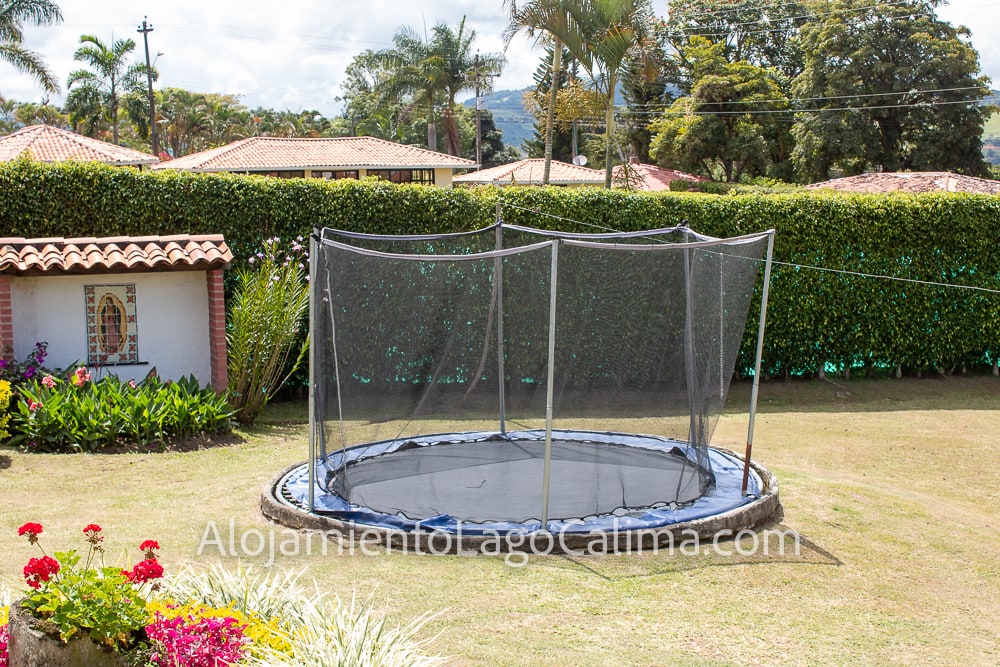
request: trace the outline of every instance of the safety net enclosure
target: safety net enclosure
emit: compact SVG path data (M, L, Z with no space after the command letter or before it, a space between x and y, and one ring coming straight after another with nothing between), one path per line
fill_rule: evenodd
M634 233L570 234L499 224L474 232L441 235L379 236L317 229L311 248L311 448L308 469L286 483L304 508L346 521L397 529L525 530L614 525L658 526L740 504L756 490L740 488L743 462L708 446L726 399L760 271L770 257L771 231L726 239L709 238L682 226Z

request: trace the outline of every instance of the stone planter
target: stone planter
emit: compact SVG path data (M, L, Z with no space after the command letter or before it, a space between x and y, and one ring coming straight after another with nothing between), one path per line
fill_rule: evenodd
M8 649L8 667L127 667L128 663L125 657L95 643L88 637L76 637L65 643L55 636L46 633L45 622L35 618L17 601L10 605L8 627L9 634Z

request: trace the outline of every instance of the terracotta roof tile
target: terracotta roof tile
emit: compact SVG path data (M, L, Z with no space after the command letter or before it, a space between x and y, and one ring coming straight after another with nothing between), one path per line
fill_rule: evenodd
M986 194L1000 194L1000 181L991 180L961 175L948 172L887 172L885 173L868 173L856 176L840 178L808 185L809 189L831 189L855 192L880 193L897 191L912 193L935 192L960 192Z
M544 159L533 158L456 176L453 180L453 184L478 185L492 184L497 185L541 185L544 168ZM605 181L605 172L553 160L551 164L549 184L554 185L588 185L603 186Z
M473 161L417 147L409 146L371 137L304 138L250 137L224 146L185 156L159 164L155 168L206 172L322 169L389 168L466 168L476 165Z
M630 181L629 185L634 189L644 191L669 191L669 182L677 180L700 182L710 180L703 177L676 170L663 168L655 165L640 163L631 163L627 165L630 172L628 177ZM613 168L613 182L616 187L625 187L625 165L618 165Z
M18 238L0 238L0 273L19 275L137 272L171 270L201 270L224 267L234 259L222 235L177 235L164 237L62 238L32 239Z
M24 155L43 162L82 161L102 162L113 165L131 165L152 164L158 162L157 157L124 147L87 137L55 127L43 125L31 125L0 138L0 161L12 161Z

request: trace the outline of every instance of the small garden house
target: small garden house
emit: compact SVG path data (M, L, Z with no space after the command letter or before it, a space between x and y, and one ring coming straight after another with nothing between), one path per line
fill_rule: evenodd
M202 385L209 384L221 391L226 388L226 338L222 272L232 260L232 254L221 235L48 239L0 238L0 348L5 358L24 359L40 341L48 344L47 368L66 368L78 364L86 365L95 375L114 374L124 380L143 380L154 368L159 378L174 379L193 374Z

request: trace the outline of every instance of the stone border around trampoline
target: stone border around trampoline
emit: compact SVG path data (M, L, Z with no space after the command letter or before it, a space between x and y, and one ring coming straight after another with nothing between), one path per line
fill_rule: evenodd
M554 534L541 532L512 536L464 535L431 530L416 532L404 531L343 521L329 516L312 513L285 498L281 488L286 477L306 463L297 463L283 470L263 487L260 504L263 515L271 521L291 529L317 531L394 551L428 554L491 554L515 552L550 554L567 553L615 553L650 550L667 546L678 546L694 540L733 538L741 531L750 530L782 521L783 513L779 498L777 478L768 470L751 459L751 467L761 481L761 495L750 503L716 515L653 529L627 530L612 532ZM741 457L731 450L715 448L742 461ZM594 552L594 545L601 545L602 550Z

